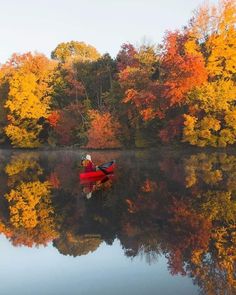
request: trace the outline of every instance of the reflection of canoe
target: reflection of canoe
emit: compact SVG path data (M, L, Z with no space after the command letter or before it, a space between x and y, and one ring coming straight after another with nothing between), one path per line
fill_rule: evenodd
M101 165L97 166L97 170L95 171L90 172L80 173L80 180L83 179L89 179L94 178L104 177L104 175L108 175L113 173L116 165L114 160L109 162L108 162Z

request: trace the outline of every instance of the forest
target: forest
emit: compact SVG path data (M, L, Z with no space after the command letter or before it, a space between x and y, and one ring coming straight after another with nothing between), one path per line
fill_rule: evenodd
M226 147L235 144L236 140L236 4L234 0L222 0L216 5L204 4L193 12L191 19L182 29L166 32L161 44L142 44L138 47L128 43L122 45L116 57L112 58L108 53L101 55L94 46L81 41L73 41L61 43L51 52L51 59L40 53L13 54L6 63L0 65L0 144L5 147L28 148L67 146L98 149L155 147L160 144L178 144L202 147Z

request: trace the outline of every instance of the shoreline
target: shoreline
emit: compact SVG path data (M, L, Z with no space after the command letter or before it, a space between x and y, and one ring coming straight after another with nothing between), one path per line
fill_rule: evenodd
M236 148L234 147L201 147L181 145L171 144L169 145L161 145L153 147L146 147L140 148L134 147L126 148L128 147L122 148L107 148L101 149L83 148L75 146L54 147L50 147L28 148L21 148L5 147L1 147L0 145L0 150L3 151L26 152L44 152L67 151L76 151L87 152L85 151L94 152L112 152L117 151L121 152L130 151L160 151L185 152L185 153L192 152L235 152L236 154Z

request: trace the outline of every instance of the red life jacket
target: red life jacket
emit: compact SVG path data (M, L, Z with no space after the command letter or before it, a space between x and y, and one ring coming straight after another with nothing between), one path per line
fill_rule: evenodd
M94 165L91 161L88 161L88 163L85 167L84 173L85 172L91 172L96 170L95 166Z

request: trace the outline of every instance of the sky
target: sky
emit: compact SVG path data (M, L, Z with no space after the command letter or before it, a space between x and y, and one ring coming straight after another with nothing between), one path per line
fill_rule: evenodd
M137 46L143 42L154 43L160 43L166 30L174 30L180 28L188 22L192 15L193 10L197 8L205 0L39 0L0 0L0 63L5 63L8 58L15 52L22 53L30 51L43 53L49 57L51 52L59 43L73 40L78 41L82 41L95 47L102 54L108 52L114 58L119 50L121 45L128 42ZM216 3L216 0L211 0L210 3Z

